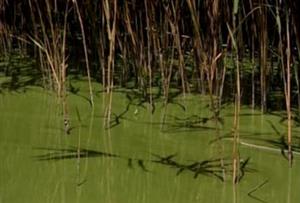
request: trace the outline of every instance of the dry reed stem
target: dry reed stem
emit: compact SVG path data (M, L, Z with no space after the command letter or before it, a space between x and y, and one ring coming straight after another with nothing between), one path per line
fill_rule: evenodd
M86 39L85 34L84 27L82 19L79 8L77 2L77 0L73 0L73 2L75 6L76 11L80 25L82 37L82 41L84 50L85 59L87 74L88 78L89 88L90 100L92 108L94 108L93 90L92 87L90 72L89 62L87 50Z

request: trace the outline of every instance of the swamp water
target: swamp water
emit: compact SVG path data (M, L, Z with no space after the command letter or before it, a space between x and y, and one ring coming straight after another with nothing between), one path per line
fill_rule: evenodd
M112 99L112 112L109 126L105 126L104 114L108 99L100 92L95 92L95 108L93 112L86 98L88 91L80 82L73 82L73 88L78 88L76 94L68 93L69 109L71 128L69 136L64 133L62 116L54 95L38 87L28 86L18 91L2 90L0 96L0 160L0 202L6 203L23 202L62 202L145 203L171 203L208 202L227 203L238 202L242 203L263 202L294 203L299 201L300 173L299 154L294 154L294 166L289 169L288 162L280 152L282 137L286 131L286 125L282 118L285 113L262 114L242 106L240 120L240 135L242 144L240 145L241 167L241 179L238 185L232 186L231 167L232 150L231 131L233 124L233 107L229 105L223 107L221 114L222 119L216 123L209 118L211 114L207 106L208 102L207 98L197 95L188 95L184 98L175 94L166 108L163 107L163 100L154 97L154 105L150 105L141 98L137 91L130 89L121 89L114 92ZM293 129L294 143L296 149L300 147L299 128L295 125ZM224 166L220 165L220 158L224 158ZM224 171L226 181L222 181Z

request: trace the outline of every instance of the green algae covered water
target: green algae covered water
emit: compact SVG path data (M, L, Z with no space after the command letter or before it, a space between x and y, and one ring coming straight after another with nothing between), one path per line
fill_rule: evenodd
M80 82L74 81L72 85L79 90L76 94L68 93L68 99L71 127L69 136L64 133L61 111L54 94L37 87L29 86L21 91L11 91L3 90L0 95L0 160L0 202L7 203L61 202L146 203L183 203L206 202L229 203L235 202L246 203L258 202L295 203L300 199L299 189L300 184L299 128L295 122L293 127L294 165L289 169L288 162L284 157L284 139L286 131L286 124L284 120L284 113L272 113L263 115L259 112L242 107L240 118L240 140L239 151L241 159L240 168L240 182L234 187L232 183L232 144L233 108L229 105L223 107L218 121L212 120L210 111L207 106L209 101L204 95L177 95L174 89L174 95L166 108L163 101L154 95L152 105L142 99L138 92L132 89L117 89L112 96L112 110L110 119L104 116L108 105L108 96L101 92L95 92L95 107L93 111L87 99L87 88Z

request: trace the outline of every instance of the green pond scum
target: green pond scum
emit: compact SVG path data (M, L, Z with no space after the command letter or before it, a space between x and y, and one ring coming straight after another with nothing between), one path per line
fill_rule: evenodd
M68 92L70 119L70 133L65 135L62 119L62 112L54 93L35 86L26 86L26 91L14 91L3 89L0 95L0 147L1 164L0 169L0 202L167 202L296 202L300 197L296 189L300 186L299 167L299 128L296 123L293 129L294 139L293 148L295 152L293 168L289 167L285 154L286 144L284 137L286 125L281 112L263 114L242 105L240 116L240 154L239 183L232 186L232 139L233 105L223 106L220 115L222 122L215 122L207 105L210 99L205 96L191 94L183 96L178 94L166 107L160 97L154 101L155 111L148 102L143 102L134 89L116 89L112 96L112 114L108 125L104 113L107 106L105 103L107 95L101 92L95 93L95 107L93 111L86 98L88 91L84 81L71 80L73 87L78 89L78 93Z

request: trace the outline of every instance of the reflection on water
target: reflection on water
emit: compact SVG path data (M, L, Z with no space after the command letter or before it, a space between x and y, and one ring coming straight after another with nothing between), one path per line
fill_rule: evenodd
M71 126L70 135L64 134L61 116L57 103L50 94L36 87L28 87L25 93L4 93L0 95L0 139L0 155L1 159L0 172L0 202L109 202L113 203L124 202L179 202L240 202L244 203L251 202L297 202L300 196L296 189L300 186L299 162L299 127L294 126L293 131L294 135L293 146L295 163L291 169L284 157L286 148L285 125L280 114L269 114L265 115L243 108L241 113L240 130L240 144L239 185L232 186L232 133L232 108L228 106L222 110L217 120L211 116L210 110L206 108L207 100L199 96L189 95L184 99L175 92L166 108L164 101L158 96L152 95L152 105L147 96L143 99L134 90L121 90L115 92L111 101L111 117L107 126L103 124L107 122L105 112L107 100L103 99L102 94L98 94L95 101L95 110L91 111L89 103L82 97L84 88L75 82L71 86L76 89L76 94L69 94L70 104Z

